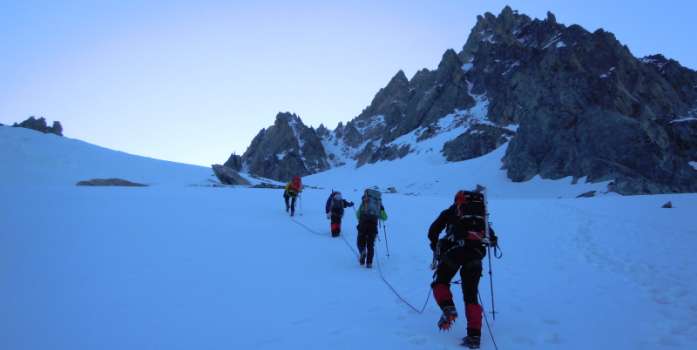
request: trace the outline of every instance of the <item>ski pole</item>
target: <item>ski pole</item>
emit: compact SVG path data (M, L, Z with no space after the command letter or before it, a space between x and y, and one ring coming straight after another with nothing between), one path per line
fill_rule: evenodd
M484 221L485 231L485 235L487 247L489 271L488 271L490 283L490 288L492 308L492 315L494 322L496 313L495 308L494 291L493 278L493 274L491 256L491 251L490 228L489 220L488 201L488 197L486 188L483 189L482 194L484 201L485 214Z
M489 273L491 297L492 309L493 320L495 321L495 316L496 314L495 307L494 293L493 276L492 265L491 256L491 245L487 246L488 254Z
M386 226L383 221L382 224L382 226L385 239L386 249L388 259L390 256L388 242L387 235Z

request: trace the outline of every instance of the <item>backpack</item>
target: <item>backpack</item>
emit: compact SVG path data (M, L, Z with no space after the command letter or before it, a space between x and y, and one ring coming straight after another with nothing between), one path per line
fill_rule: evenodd
M363 206L361 214L361 217L373 220L377 220L380 215L382 206L381 201L381 194L379 191L371 189L366 189L363 196Z
M343 200L342 196L340 192L335 192L332 197L331 208L331 209L335 211L339 211L343 209Z
M302 187L301 178L298 176L294 176L291 182L290 189L297 193L301 191Z
M483 194L479 192L465 191L459 191L456 197L456 204L461 203L461 205L455 207L455 213L458 219L457 225L452 225L448 228L448 232L447 236L451 236L450 240L459 240L463 239L472 240L481 240L487 235L488 223L486 202Z

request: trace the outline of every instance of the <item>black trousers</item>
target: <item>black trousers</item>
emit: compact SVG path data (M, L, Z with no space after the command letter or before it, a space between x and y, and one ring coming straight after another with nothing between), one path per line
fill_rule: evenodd
M478 304L478 289L479 283L482 273L482 264L481 260L471 260L467 261L463 261L463 265L446 261L441 261L434 274L434 280L432 285L439 284L450 284L454 276L459 272L461 280L461 285L463 297L465 304ZM441 307L446 306L452 306L453 304L449 305L440 305Z
M284 198L286 207L286 211L290 210L291 215L294 215L295 207L295 206L297 195L293 196L293 195L284 194ZM290 198L290 202L289 204L289 200Z
M359 232L357 239L357 245L360 253L366 253L366 264L371 265L373 260L374 254L374 246L377 234L378 233L371 233L363 234Z
M357 243L358 249L360 253L367 253L366 258L366 264L371 265L373 260L374 254L374 246L375 242L378 232L378 224L377 220L367 220L359 220L359 223L357 227L358 232L357 239Z
M478 287L482 272L482 259L484 255L484 251L479 247L470 246L461 248L452 249L440 257L440 261L435 273L432 285L434 296L440 308L443 310L450 307L454 307L453 297L450 288L450 282L459 271L461 281L461 285L463 297L465 304L465 313L467 321L467 332L468 336L481 336L481 325L483 309L478 302Z

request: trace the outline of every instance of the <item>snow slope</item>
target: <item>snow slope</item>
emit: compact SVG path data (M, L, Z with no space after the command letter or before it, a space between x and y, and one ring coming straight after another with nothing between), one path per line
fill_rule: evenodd
M479 184L488 187L491 198L573 198L587 191L596 191L600 194L607 191L607 182L587 183L582 178L574 185L571 177L558 180L546 180L537 176L531 180L523 183L515 183L508 179L505 170L501 169L501 159L505 154L507 145L502 146L492 152L481 157L461 162L446 162L440 151L445 140L436 137L419 143L419 152L394 161L383 161L356 168L351 165L346 165L306 177L304 182L329 189L333 188L345 191L360 191L367 187L377 186L383 190L394 186L398 192L413 195L453 196L456 189L473 189Z
M3 164L2 177L3 185L73 185L79 181L95 178L122 178L131 181L153 185L183 185L204 184L209 179L215 179L210 168L159 160L133 155L96 146L82 141L61 137L51 134L45 134L29 129L0 126L0 164Z
M350 159L356 156L355 152L364 148L369 141L356 148L350 148L335 139L334 133L323 144L330 154L335 154L334 168L306 177L306 182L320 187L359 191L367 187L376 186L383 190L393 186L398 192L415 195L452 195L455 189L474 189L478 183L490 189L489 195L496 198L528 198L533 197L572 198L589 191L595 191L599 194L606 194L608 182L586 183L584 178L574 182L571 177L555 180L546 180L538 176L524 183L515 183L510 180L502 166L501 160L506 152L507 144L481 157L460 162L448 162L441 152L445 144L476 125L495 125L487 119L488 101L486 95L475 95L470 92L476 102L474 106L466 110L458 110L439 119L432 127L438 130L430 138L420 138L427 128L419 128L392 141L387 146L408 146L411 152L403 158L390 161L381 161L356 168L357 161ZM373 128L384 123L384 116L374 116L372 122L365 128ZM506 128L512 131L517 130L517 125L510 125Z
M356 221L350 208L343 224L345 240L330 238L323 209L328 190L306 190L298 207L301 214L292 221L283 210L280 190L189 186L191 179L199 179L196 172L177 164L151 165L148 179L182 179L179 183L141 188L93 188L72 186L72 181L94 162L106 162L96 158L79 159L80 166L67 162L40 162L35 156L11 157L1 147L3 169L0 178L0 248L0 349L455 349L464 332L465 319L459 319L453 332L437 331L438 308L430 299L422 315L410 309L380 280L380 271L402 297L420 309L429 293L431 255L425 236L431 221L451 202L459 168L437 173L445 179L428 189L416 176L429 173L427 163L413 171L414 181L427 195L385 194L384 201L390 218L387 223L390 257L386 256L385 239L376 243L380 270L359 268L353 250ZM694 349L697 345L697 270L697 230L692 222L697 205L696 194L576 199L554 197L580 185L536 183L510 184L492 181L491 215L504 251L503 259L494 261L497 321L486 313L499 349ZM345 184L345 198L356 201L353 181L370 181L364 171L384 179L393 176L408 185L408 167L391 170L385 162L350 173L339 171L316 175L307 180ZM5 166L22 167L28 176L50 171L58 178L70 180L67 185L46 181L47 186L16 180L17 171L5 171ZM38 150L29 137L8 141L2 133L4 146ZM486 311L490 311L489 281L485 276L480 285ZM489 331L484 328L482 349L494 349ZM463 312L459 288L453 286L458 308ZM94 146L81 143L74 151L79 154ZM138 168L127 168L123 174L141 174ZM487 158L472 161L483 169ZM670 199L674 209L659 208Z

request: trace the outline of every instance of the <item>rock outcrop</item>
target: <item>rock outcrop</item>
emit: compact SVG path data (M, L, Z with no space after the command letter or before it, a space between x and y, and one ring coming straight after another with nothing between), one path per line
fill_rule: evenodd
M144 187L149 186L145 184L137 183L122 179L118 178L108 178L106 179L95 179L79 181L76 185L79 186L110 186L131 187Z
M240 175L234 168L223 165L215 164L212 167L213 172L222 184L231 185L249 185L250 183Z
M297 115L286 112L277 114L274 125L266 129L261 130L253 140L247 150L242 156L242 162L244 169L255 175L285 181L297 175L302 176L328 169L329 165L322 143L315 130L304 125Z
M241 156L234 153L233 153L223 165L232 169L238 172L242 170L243 164L242 158Z
M47 133L56 134L54 135L62 136L63 129L61 123L57 121L54 121L51 127L48 127L45 118L41 117L37 119L33 116L20 123L15 123L11 126L16 127L21 127L35 130L40 132Z

